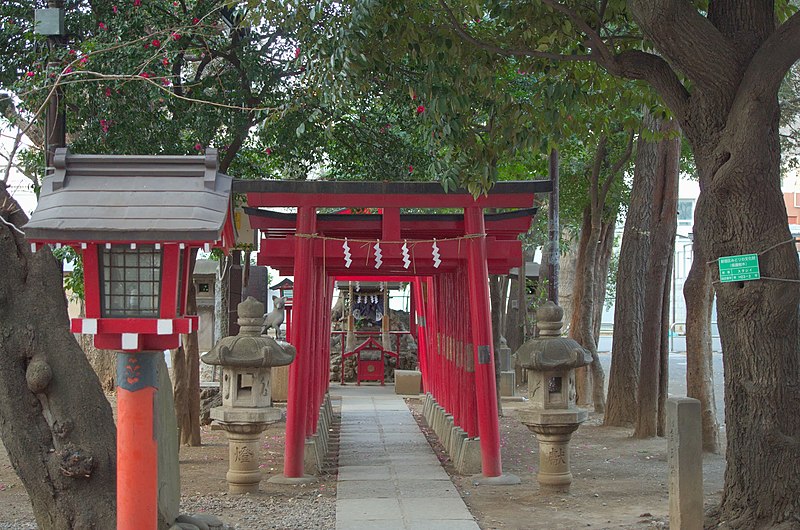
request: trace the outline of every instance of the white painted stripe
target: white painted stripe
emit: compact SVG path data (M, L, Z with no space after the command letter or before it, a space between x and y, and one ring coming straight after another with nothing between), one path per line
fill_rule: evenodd
M170 319L158 319L157 324L157 335L171 335L173 332L173 321Z
M81 332L84 334L93 334L91 335L97 334L97 328L98 324L97 319L91 319L85 318L81 320Z
M81 249L85 250L86 248L87 250L87 243L83 242L81 244Z
M31 243L30 245L32 254L33 253L36 253L37 249L37 244L35 243Z
M130 246L131 249L134 250L137 248L137 244L135 243L131 243Z
M155 243L155 248L156 250L160 250L161 248L161 243Z
M121 340L121 344L122 350L138 350L138 333L122 333Z

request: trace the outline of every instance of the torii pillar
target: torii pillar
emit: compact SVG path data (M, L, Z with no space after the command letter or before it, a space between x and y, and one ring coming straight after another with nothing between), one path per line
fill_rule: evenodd
M519 478L512 475L503 475L500 450L499 421L497 410L497 402L493 340L491 322L485 225L482 207L469 207L464 210L465 235L474 237L468 239L467 273L468 277L471 325L475 370L475 381L479 434L481 450L482 478L490 483L501 484L519 483Z

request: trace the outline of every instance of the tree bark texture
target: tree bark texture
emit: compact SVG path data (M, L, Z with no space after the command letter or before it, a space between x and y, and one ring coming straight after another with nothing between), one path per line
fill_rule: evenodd
M659 395L666 393L665 380L662 376L664 361L669 354L663 348L666 343L662 338L666 333L663 312L670 306L663 301L668 298L677 219L677 197L680 150L680 137L659 141L655 170L655 179L651 207L651 242L647 269L645 273L644 316L641 339L642 343L637 395L638 411L634 432L636 438L655 437L659 430ZM665 123L660 132L676 132L676 123Z
M651 241L650 227L651 213L650 202L653 196L657 157L657 143L645 140L641 135L637 143L632 190L624 227L618 266L612 349L607 398L607 408L604 420L606 426L628 427L633 425L636 419L642 328L645 309L644 304L645 278L641 271L646 271ZM644 126L651 129L655 127L655 121L650 114L645 113Z
M687 396L700 400L701 406L703 446L705 452L719 453L719 429L715 399L712 348L712 334L711 323L714 294L711 278L711 269L699 244L693 244L693 261L683 289L686 306Z
M29 244L21 234L4 223L0 223L0 336L0 435L9 457L29 496L38 527L44 529L105 529L115 527L115 472L116 468L115 431L111 408L94 373L78 343L70 332L59 264L45 248L32 255ZM21 227L27 219L4 188L0 186L0 214L5 221Z
M181 336L181 344L178 349L172 350L173 387L175 410L179 434L179 444L190 446L201 446L200 421L200 394L199 345L197 331L193 330L190 334ZM187 300L187 314L197 314L196 292L193 281L188 287ZM193 276L196 251L192 252L190 278Z

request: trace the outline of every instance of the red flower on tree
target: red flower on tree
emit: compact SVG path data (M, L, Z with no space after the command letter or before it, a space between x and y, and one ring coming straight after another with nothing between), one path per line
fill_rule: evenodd
M106 26L103 22L99 22L98 24L98 28L102 30L107 31L107 27Z
M160 45L160 40L156 39L153 39L151 42L152 46L157 47L161 46Z
M416 112L418 115L421 114L425 111L425 109L424 105L420 105L416 108Z
M202 150L203 149L203 145L200 143L196 143L194 147L195 150L198 151Z

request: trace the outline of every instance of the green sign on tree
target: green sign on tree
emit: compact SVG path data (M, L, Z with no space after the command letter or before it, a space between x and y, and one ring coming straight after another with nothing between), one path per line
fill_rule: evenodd
M724 283L729 282L734 282L760 279L760 273L757 254L749 254L745 255L729 256L719 258L719 280Z

